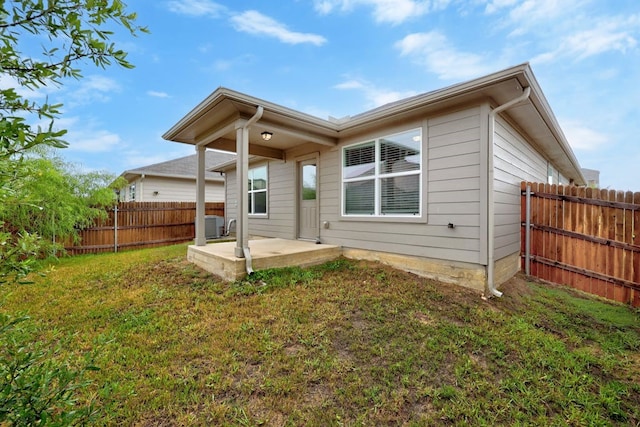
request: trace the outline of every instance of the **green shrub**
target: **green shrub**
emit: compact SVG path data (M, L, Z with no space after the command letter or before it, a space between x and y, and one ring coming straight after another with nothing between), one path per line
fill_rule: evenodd
M55 426L83 425L97 418L98 413L91 402L80 402L77 396L78 391L89 386L91 382L83 377L88 370L98 370L85 359L82 367L76 368L70 359L60 359L61 345L45 345L35 340L35 329L27 316L14 317L0 312L0 425L32 425Z

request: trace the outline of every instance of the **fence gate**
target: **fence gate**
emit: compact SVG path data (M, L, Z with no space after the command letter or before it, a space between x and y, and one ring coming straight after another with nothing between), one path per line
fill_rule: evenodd
M569 285L577 289L613 300L630 304L636 307L640 307L640 192L623 192L612 190L522 182L521 186L522 194L521 206L522 228L521 248L524 270L530 275L556 283Z

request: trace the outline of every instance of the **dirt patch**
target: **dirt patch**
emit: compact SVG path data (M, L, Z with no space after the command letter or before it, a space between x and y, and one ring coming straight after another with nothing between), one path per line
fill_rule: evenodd
M297 344L292 344L285 347L284 346L284 351L286 355L291 356L295 356L302 352L304 349L303 345Z
M501 285L499 289L503 294L501 298L493 298L488 300L488 306L498 310L509 312L511 313L526 310L528 302L526 301L534 294L523 274L519 273Z
M417 321L424 325L429 326L434 326L438 323L437 322L433 317L425 313L417 312L414 316Z

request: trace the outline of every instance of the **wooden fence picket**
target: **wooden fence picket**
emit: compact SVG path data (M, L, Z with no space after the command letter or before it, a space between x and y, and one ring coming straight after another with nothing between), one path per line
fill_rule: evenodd
M526 202L524 194L527 186L531 187L531 254L530 275L546 280L568 285L580 290L640 307L640 192L620 192L613 190L600 190L581 187L522 182L522 205ZM522 223L524 224L527 210L522 207ZM523 257L526 251L523 237L522 249Z
M117 217L117 242L118 250L137 249L186 242L195 238L195 214L196 204L192 202L122 202L118 204ZM68 241L65 247L67 253L71 255L107 252L115 251L115 210L108 210L108 216L105 220L99 221L93 226L79 231L80 243L75 245ZM205 203L205 215L211 215L224 216L224 203Z

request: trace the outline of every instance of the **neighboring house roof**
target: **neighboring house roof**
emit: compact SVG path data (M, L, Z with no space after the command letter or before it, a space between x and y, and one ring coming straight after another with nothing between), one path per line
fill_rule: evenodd
M124 171L121 175L130 182L136 179L140 176L149 176L188 179L195 179L197 168L197 154L188 156ZM217 172L209 171L218 165L232 161L236 158L236 154L207 150L205 157L205 180L212 181L224 181L224 177Z
M351 117L326 120L222 87L215 91L162 136L166 139L183 143L205 145L209 148L235 152L237 123L245 122L255 114L258 106L262 106L264 111L260 120L249 128L249 154L279 159L284 159L286 150L308 143L329 146L336 146L340 138L350 137L404 120L421 117L447 109L489 100L493 106L502 105L520 96L527 87L531 89L530 97L501 114L511 118L523 132L529 136L533 144L553 162L562 175L579 185L586 184L579 164L548 103L528 63L524 63L480 78L397 101ZM263 141L260 135L263 131L273 132L273 137L268 141Z

